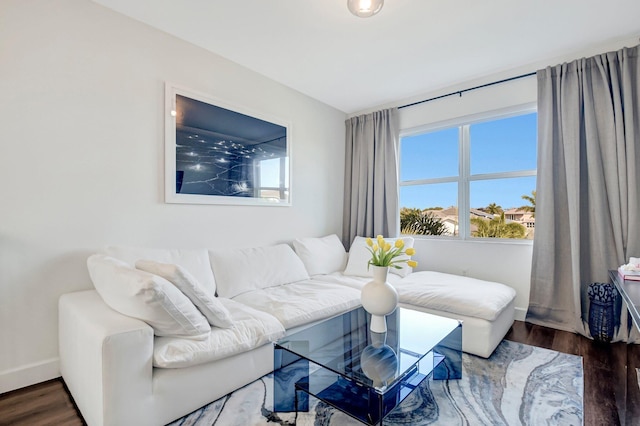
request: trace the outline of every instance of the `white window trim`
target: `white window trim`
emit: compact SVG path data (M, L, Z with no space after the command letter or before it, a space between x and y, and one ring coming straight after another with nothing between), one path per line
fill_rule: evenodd
M412 237L422 239L448 239L479 242L502 242L528 244L533 244L532 240L501 238L480 238L471 236L469 227L470 223L470 182L475 181L520 177L537 176L537 169L471 175L470 170L470 135L469 130L472 125L488 121L492 121L537 112L537 106L535 102L505 108L469 115L449 120L414 127L400 131L400 138L457 127L460 133L458 138L459 148L458 176L399 181L399 187L406 186L440 183L457 183L458 189L458 236L434 236L412 235Z

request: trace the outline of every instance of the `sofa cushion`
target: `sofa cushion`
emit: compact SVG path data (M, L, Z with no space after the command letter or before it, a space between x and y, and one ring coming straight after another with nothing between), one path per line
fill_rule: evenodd
M372 277L373 273L372 269L368 267L368 263L372 256L366 244L366 238L357 236L354 240L350 248L347 266L343 273L346 275ZM413 270L405 263L401 263L399 269L393 268L388 269L390 272L404 277L410 274ZM404 242L404 248L412 248L415 240L411 237L400 237ZM398 238L385 238L385 241L393 245ZM403 255L398 258L409 260L410 256Z
M221 299L221 302L231 315L233 326L225 329L213 328L205 340L197 341L187 339L164 337L156 337L154 344L154 350L153 363L155 367L170 368L188 367L229 357L258 347L281 338L285 333L283 326L277 319L267 313L256 310L229 299Z
M422 307L491 321L495 320L516 296L515 290L503 284L450 274L430 271L421 271L412 274L395 283L394 286L398 292L400 303Z
M245 293L234 298L234 300L270 314L274 316L288 329L345 312L360 305L360 291L340 284L332 284L311 279L303 281L280 286L261 289Z
M216 285L210 263L208 253L206 249L157 249L122 246L108 246L103 250L106 255L122 260L133 267L137 260L145 259L170 264L180 265L188 271L204 286L211 292L215 294L216 289Z
M87 264L90 276L96 289L107 305L121 313L147 322L154 330L154 334L161 336L167 336L186 337L196 339L205 339L211 329L207 320L186 296L172 284L163 278L134 268L122 261L102 254L96 254L88 257Z
M319 238L302 238L294 240L292 244L296 252L304 264L310 276L321 274L329 274L338 271L342 271L345 269L347 258L346 250L337 235L333 234Z
M281 285L308 279L309 276L302 261L287 244L274 245L276 246L226 250L210 250L210 257L211 263L216 280L219 296L231 298L243 293L258 289Z
M346 275L341 272L333 272L335 273L314 276L312 280L343 285L360 290L373 279L370 277L365 277L349 275ZM394 274L388 274L387 281L394 286L399 281L404 278Z
M164 278L173 284L188 297L191 301L207 319L211 325L223 328L229 328L232 324L231 316L229 312L210 289L204 286L184 268L179 265L161 263L150 260L138 260L135 264L136 268Z

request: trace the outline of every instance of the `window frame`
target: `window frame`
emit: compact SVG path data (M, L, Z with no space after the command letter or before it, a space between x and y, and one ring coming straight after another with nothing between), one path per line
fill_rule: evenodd
M470 227L470 183L474 181L480 181L509 178L537 176L537 169L476 174L471 175L471 160L470 127L475 124L529 114L537 112L537 105L535 102L459 117L452 119L401 130L398 143L402 144L402 138L458 127L458 176L452 176L401 181L400 179L402 163L402 150L398 149L398 180L398 189L408 186L444 183L457 183L458 191L458 235L410 235L414 238L425 239L445 239L480 242L504 242L526 244L532 244L534 240L506 238L486 238L472 237ZM399 226L399 213L398 215L398 228Z
M284 199L285 197L290 195L290 190L287 184L289 182L288 177L288 170L289 172L288 161L288 156L284 156L266 159L254 160L254 177L255 175L257 184L255 188L255 197L263 198L261 194L263 190L267 190L278 191L280 199ZM264 186L262 180L261 170L261 163L264 161L269 161L272 160L278 160L278 186Z

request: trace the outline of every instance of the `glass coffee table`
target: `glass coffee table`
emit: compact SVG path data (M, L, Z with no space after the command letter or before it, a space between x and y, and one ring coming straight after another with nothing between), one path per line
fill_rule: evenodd
M382 424L385 417L431 374L434 380L449 379L460 379L462 374L462 326L460 321L408 309L400 308L387 317L387 333L372 333L369 328L370 315L362 307L326 320L287 336L274 344L274 412L308 411L310 395L369 425Z

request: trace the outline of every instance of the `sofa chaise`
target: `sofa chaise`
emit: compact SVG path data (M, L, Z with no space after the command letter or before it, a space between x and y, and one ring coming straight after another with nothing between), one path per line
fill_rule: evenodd
M273 341L323 320L360 306L360 288L371 279L367 270L368 252L363 238L357 237L347 254L336 235L298 239L287 245L228 250L170 250L112 247L90 257L87 263L95 289L62 295L59 302L60 373L88 425L162 425L181 417L273 371ZM490 355L513 323L515 291L502 284L428 271L414 272L406 266L389 275L389 281L398 291L401 306L463 321L463 351L483 357ZM404 237L406 246L413 245L413 239Z

